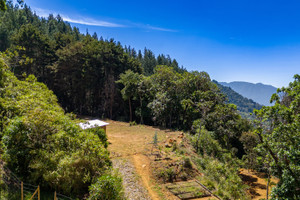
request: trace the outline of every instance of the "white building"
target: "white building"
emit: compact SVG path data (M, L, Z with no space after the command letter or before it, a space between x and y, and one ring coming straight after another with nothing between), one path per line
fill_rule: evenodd
M106 133L106 126L110 124L109 123L96 119L94 120L90 120L86 122L82 123L79 123L79 126L83 129L88 129L92 128L99 127L103 128Z

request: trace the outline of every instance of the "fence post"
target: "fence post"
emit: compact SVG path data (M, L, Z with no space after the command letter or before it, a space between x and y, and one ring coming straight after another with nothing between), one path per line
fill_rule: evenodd
M38 184L38 200L40 200L40 186Z
M21 200L23 200L23 182L21 182Z
M56 196L56 192L55 190L54 196L54 200L57 200Z

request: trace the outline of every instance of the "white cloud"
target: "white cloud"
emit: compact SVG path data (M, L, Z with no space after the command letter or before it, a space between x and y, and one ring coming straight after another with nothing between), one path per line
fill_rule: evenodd
M63 15L60 16L66 21L73 23L88 25L94 26L109 27L125 27L124 25L113 23L105 21L96 20L87 18L76 18L78 19L73 18L73 19L67 16Z
M147 25L146 28L153 30L163 31L168 32L179 32L177 30L169 29L158 27Z
M132 27L144 29L148 30L152 30L168 32L178 32L175 30L169 29L147 25L134 23L128 22L130 23L126 23L131 25L126 25L114 23L106 21L93 19L80 16L76 16L70 17L69 16L62 13L60 13L60 15L63 19L63 20L68 22L86 25L104 27L110 27L114 28L121 27ZM45 18L49 16L49 14L53 14L55 16L59 14L50 10L39 8L33 8L33 11L35 11L37 15L41 17L45 17Z
M43 17L48 17L49 15L50 14L57 15L57 13L49 10L38 8L32 8L32 9L38 16Z
M105 21L92 19L83 17L82 16L76 17L70 17L66 15L62 14L59 15L63 18L63 20L68 22L80 24L87 25L95 26L108 27L124 27L124 25L113 23ZM33 8L33 9L36 13L38 15L42 17L47 17L50 15L48 14L58 15L58 13L49 10L38 8Z

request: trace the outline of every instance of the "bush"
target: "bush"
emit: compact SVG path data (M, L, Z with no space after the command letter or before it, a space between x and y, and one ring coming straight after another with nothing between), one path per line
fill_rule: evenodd
M134 121L132 121L128 123L130 124L128 125L132 126L136 126L138 124Z
M187 181L189 176L188 175L186 172L182 172L179 177L181 180L186 181Z
M190 158L184 158L183 163L183 167L185 168L192 169L192 164Z
M100 140L106 149L108 146L107 136L105 132L102 128L98 127L90 129L88 129L88 130L98 136Z
M193 136L192 137L192 143L195 148L196 149L198 154L204 155L204 154L215 157L219 158L222 157L222 153L223 151L221 146L217 140L213 139L212 134L212 133L204 129L204 126L201 131L201 133L199 132Z
M92 184L89 188L90 194L90 198L89 196L88 200L99 200L97 199L106 200L121 200L125 199L124 197L124 193L122 187L122 178L115 174L114 175L110 174L105 174L97 179L96 183Z
M174 170L171 166L170 168L164 169L161 170L159 175L160 177L161 178L162 178L164 182L173 182L176 178L175 168Z

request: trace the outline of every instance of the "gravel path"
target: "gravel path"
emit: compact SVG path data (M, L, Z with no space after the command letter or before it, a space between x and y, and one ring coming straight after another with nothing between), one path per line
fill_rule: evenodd
M139 180L139 176L137 174L133 165L128 159L124 158L113 158L112 160L114 168L119 170L119 171L122 176L123 180L123 184L125 192L125 195L128 200L151 200L146 189L144 188Z

